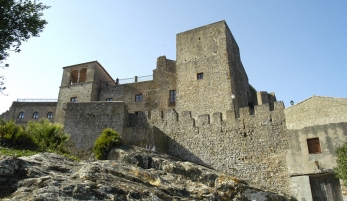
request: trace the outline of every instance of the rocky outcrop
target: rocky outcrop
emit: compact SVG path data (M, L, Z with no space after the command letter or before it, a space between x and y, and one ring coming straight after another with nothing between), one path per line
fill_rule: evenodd
M14 157L0 156L0 196L5 200L128 200L200 200L238 200L247 201L255 200L259 201L274 200L288 200L282 196L252 188L243 182L231 176L188 162L183 162L172 157L132 146L112 150L108 156L109 160L76 162L59 155L48 153L43 153L27 157Z

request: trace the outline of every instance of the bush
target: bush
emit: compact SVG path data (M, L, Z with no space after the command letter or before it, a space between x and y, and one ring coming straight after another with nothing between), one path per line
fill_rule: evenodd
M117 146L121 144L121 139L118 133L111 128L107 128L103 130L101 134L96 140L94 144L93 151L94 155L95 153L95 158L99 160L106 159L108 153L112 148Z
M341 147L336 149L337 159L337 167L335 168L334 169L337 179L338 178L343 180L345 184L346 187L347 185L347 143L346 143Z
M69 139L69 135L64 132L63 130L63 126L59 124L52 123L47 119L42 119L38 122L34 122L32 121L28 123L26 128L25 131L27 134L33 138L35 144L36 144L37 148L43 151L54 150L64 153L66 152L63 147L63 143Z
M20 126L15 124L16 123L12 120L8 122L2 121L0 123L0 145L5 146L11 146L16 144L15 139L16 141L16 136L21 135L23 132L23 127Z

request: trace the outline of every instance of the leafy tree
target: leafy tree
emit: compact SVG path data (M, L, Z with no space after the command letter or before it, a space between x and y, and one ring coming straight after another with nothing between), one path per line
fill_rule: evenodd
M118 133L111 128L107 128L103 130L101 134L96 140L94 144L93 151L94 155L95 153L95 158L99 160L104 159L106 159L106 157L108 153L112 148L117 146L121 144L121 139Z
M347 187L347 143L346 143L341 147L336 149L337 159L337 167L335 168L334 169L336 176L344 181L344 182Z
M38 37L40 32L42 32L48 21L41 19L43 15L42 11L49 8L49 6L44 5L35 0L0 0L0 68L9 67L9 64L2 65L4 60L9 56L9 51L20 52L20 47L23 41L27 41L30 37ZM4 76L0 76L0 93L4 94L5 87L4 86Z
M22 42L27 40L32 37L38 37L40 32L42 32L48 21L41 19L43 15L42 11L49 8L49 6L44 5L35 0L0 0L0 61L6 59L9 55L8 51L20 52L20 46Z

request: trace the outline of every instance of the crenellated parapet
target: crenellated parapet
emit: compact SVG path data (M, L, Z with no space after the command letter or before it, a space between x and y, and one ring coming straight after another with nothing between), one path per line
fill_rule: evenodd
M269 123L276 124L281 124L285 121L284 114L284 106L283 102L274 102L274 109L270 110L269 104L259 105L255 106L253 110L247 107L245 108L241 108L237 111L233 110L229 110L224 112L225 113L217 112L210 114L206 114L200 115L196 118L192 117L192 111L184 111L179 113L173 108L163 111L157 110L139 112L134 116L133 121L134 121L131 125L139 127L143 127L148 121L148 125L160 126L161 127L164 125L184 125L188 127L199 127L207 125L221 126L223 125L227 127L233 126L241 123L245 125L260 125Z

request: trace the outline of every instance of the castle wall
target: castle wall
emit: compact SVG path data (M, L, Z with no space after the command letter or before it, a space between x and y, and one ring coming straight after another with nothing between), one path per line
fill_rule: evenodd
M260 188L266 188L274 191L289 192L288 185L288 174L285 157L288 146L288 138L285 127L284 112L284 107L282 102L276 102L274 111L270 111L267 104L255 107L255 115L249 115L249 108L242 108L240 111L240 118L235 118L235 112L230 110L225 113L226 119L222 118L222 113L218 113L201 115L197 118L192 118L191 112L183 112L179 114L172 109L163 112L156 110L148 113L147 122L148 128L153 128L157 129L168 136L166 152L167 153L181 159L193 162L222 171L226 172L239 178L243 179ZM144 115L138 115L139 121L146 122ZM142 123L139 128L147 127L145 123ZM143 147L147 146L143 140ZM136 132L140 135L140 129ZM141 134L145 135L145 131Z
M105 101L107 97L108 98L113 98L113 101L123 101L127 106L129 112L132 113L134 112L147 110L155 104L153 100L154 99L152 91L153 82L151 81L146 81L144 82L139 82L113 86L103 87L100 89L99 96L99 101ZM135 101L135 95L139 95L137 94L142 94L142 101Z
M73 97L77 97L78 102L84 102L95 101L94 97L95 95L95 90L93 89L97 88L96 83L92 82L83 82L85 83L81 83L67 86L61 86L59 92L58 101L55 114L55 122L57 123L64 124L65 118L66 104L71 101L69 100Z
M83 102L78 103L67 103L67 107L65 115L64 131L71 135L67 146L71 152L71 153L84 159L89 158L93 146L96 139L101 133L103 129L107 128L111 128L118 132L122 136L124 127L127 126L129 121L128 116L129 116L125 105L123 102Z
M54 121L54 115L56 108L57 102L16 102L15 100L10 108L10 110L8 110L4 116L4 120L7 121L11 120L11 119L15 120L17 124L27 124L29 120L30 121L38 121L43 118L48 118L48 113L52 111L53 115L52 118L48 119L52 122ZM18 118L20 112L24 112L24 118ZM38 118L33 118L33 114L34 112L38 112Z
M252 98L252 94L249 88L248 77L244 69L243 65L241 61L239 49L237 44L231 32L226 23L225 24L226 44L226 48L228 59L229 72L228 72L230 77L229 80L231 83L232 88L232 92L235 96L235 101L234 99L235 107L238 108L247 107L249 102L251 102Z

